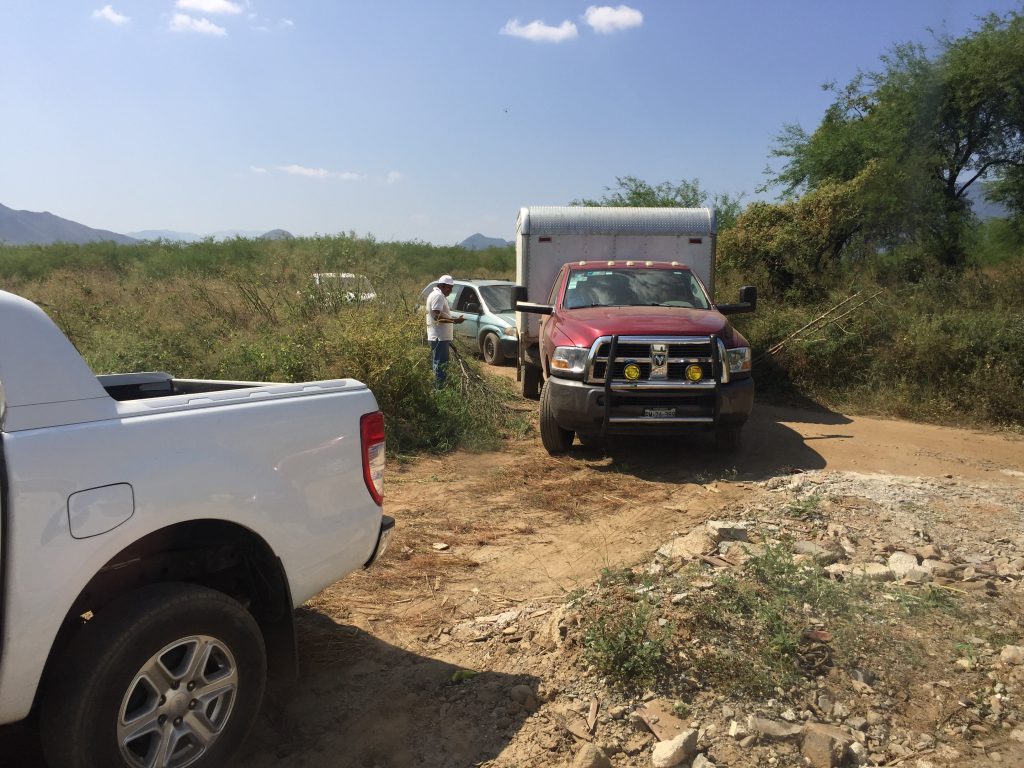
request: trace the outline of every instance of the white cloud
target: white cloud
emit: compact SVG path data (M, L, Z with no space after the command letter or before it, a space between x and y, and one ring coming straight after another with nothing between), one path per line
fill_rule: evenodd
M280 23L284 26L289 27L294 27L295 25L294 21L290 19L286 18L282 18Z
M130 17L116 12L112 7L109 3L101 9L94 10L91 18L104 20L116 25L122 25L130 22Z
M394 184L399 182L403 179L403 175L397 171L392 171L387 174L386 179L386 184Z
M230 15L242 13L243 8L240 4L226 0L177 0L176 7L180 9L205 13L216 14L224 14Z
M558 43L576 38L578 34L576 25L568 20L564 21L557 27L548 25L541 21L535 20L523 25L516 19L512 19L500 30L500 34L518 37L536 42Z
M290 175L294 175L317 178L325 178L331 175L326 169L318 168L311 168L302 166L295 164L284 166L279 166L279 170Z
M364 175L353 172L334 172L321 168L311 168L295 164L278 166L278 170L286 174L311 178L335 178L347 181L355 181L362 180Z
M268 173L267 169L263 167L250 165L250 171L255 174L264 174Z
M176 32L192 32L220 36L226 36L228 31L224 28L210 22L207 18L198 19L184 14L175 14L170 21L169 30Z
M608 34L643 25L643 16L642 12L624 5L620 5L616 7L608 6L589 6L583 16L585 22L596 32L600 34Z

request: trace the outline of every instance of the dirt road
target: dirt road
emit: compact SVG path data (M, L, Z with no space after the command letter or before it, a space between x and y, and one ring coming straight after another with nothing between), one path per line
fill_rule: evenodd
M709 437L621 441L607 453L576 449L561 459L548 458L537 437L511 442L500 452L456 455L388 466L385 507L398 520L398 534L382 565L331 586L299 612L303 675L293 690L271 692L264 711L237 764L248 768L354 766L401 768L405 766L536 765L563 764L566 756L523 746L520 734L530 712L507 708L509 690L520 684L542 690L544 673L510 645L507 654L482 658L473 640L452 639L451 628L467 618L497 615L521 605L557 602L573 589L591 582L603 568L640 562L674 535L706 520L740 515L767 497L766 480L814 470L932 479L960 488L986 490L971 507L980 525L996 530L1015 525L1019 533L1024 502L1024 440L1017 437L759 404L738 455L714 454ZM25 729L0 731L0 752L26 768L41 765ZM451 685L453 673L466 666L479 671L472 687Z

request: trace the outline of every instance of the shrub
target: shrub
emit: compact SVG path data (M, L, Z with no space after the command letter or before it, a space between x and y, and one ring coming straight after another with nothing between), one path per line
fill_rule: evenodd
M663 671L662 661L667 651L667 643L672 634L672 626L658 627L656 620L655 609L649 596L650 582L640 582L628 571L611 572L605 569L600 583L603 593L588 606L583 627L583 644L585 656L590 663L613 682L627 689L633 689L648 685L655 681Z
M854 275L850 285L813 304L761 302L754 315L736 316L737 325L754 346L755 378L760 393L778 396L799 394L835 408L951 423L987 424L1020 429L1024 419L1024 264L1008 266L995 273L967 272L952 276L929 276L917 283L879 284L875 275ZM849 296L856 288L862 291L860 300L881 291L877 297L838 322L787 341L781 352L764 359L762 353Z

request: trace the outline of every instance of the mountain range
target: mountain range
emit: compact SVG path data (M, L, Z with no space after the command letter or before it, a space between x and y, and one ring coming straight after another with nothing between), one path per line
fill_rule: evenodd
M487 237L479 233L475 233L458 244L468 250L483 250L493 247L498 247L503 248L514 244L513 242L498 238Z
M256 238L265 233L261 231L239 230L221 230L205 234L167 230L142 230L127 233L127 235L137 240L146 241L164 240L176 242L198 242L210 238L217 240L231 239L236 237L251 238Z
M144 241L164 240L178 242L197 242L208 238L222 240L236 237L270 239L292 239L292 234L282 229L274 229L267 231L235 230L222 230L205 234L157 229L135 231L124 234L93 228L55 215L51 213L16 210L0 204L0 245L42 245L60 242L78 244L94 242L113 242L121 244L129 244ZM462 241L459 246L471 250L482 250L492 247L507 247L513 243L500 238L493 238L477 233Z
M11 245L46 244L59 242L72 243L81 243L111 241L121 244L128 244L136 242L135 238L105 230L91 228L48 212L35 212L15 210L0 204L0 243Z

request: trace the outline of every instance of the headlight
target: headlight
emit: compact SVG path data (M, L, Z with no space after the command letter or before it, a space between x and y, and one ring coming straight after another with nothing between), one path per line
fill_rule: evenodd
M726 350L730 373L737 373L750 372L751 368L751 351L749 347L739 347Z
M566 346L558 346L555 350L550 363L551 373L555 375L570 377L582 377L590 350L584 347Z
M502 333L504 336L516 338L517 336L517 326L510 326L502 329Z

